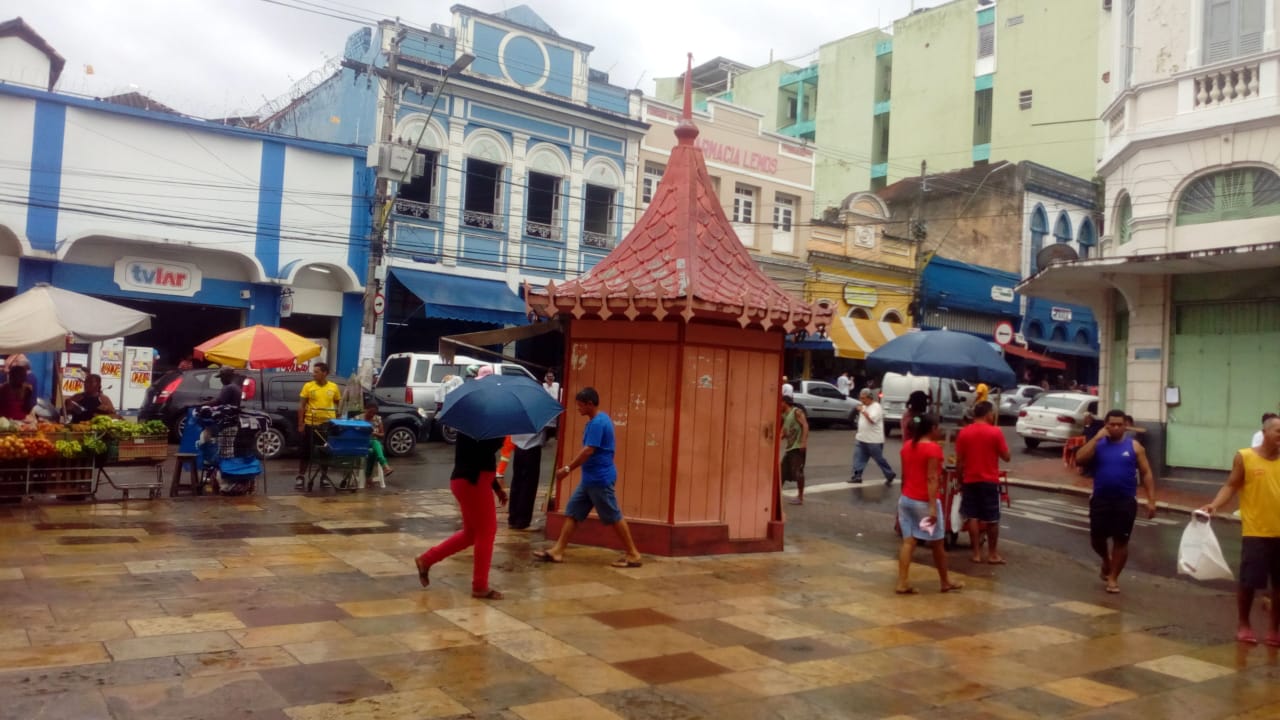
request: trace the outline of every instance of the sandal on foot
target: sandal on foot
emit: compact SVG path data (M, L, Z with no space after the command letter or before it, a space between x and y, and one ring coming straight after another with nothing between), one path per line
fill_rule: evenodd
M637 560L631 560L625 557L623 557L611 563L611 567L618 568L637 568L642 567L643 563Z
M494 589L490 589L482 593L473 592L472 597L477 599L500 600L504 598L504 595L500 592Z
M988 564L997 565L1003 565L1007 564L1004 558L1000 557L996 558L988 559L987 562Z
M901 589L895 589L895 593L901 595L915 595L920 593L915 587L909 587Z
M965 586L963 582L953 582L941 588L942 593L954 592L962 590Z
M1236 634L1235 638L1237 642L1255 645L1258 643L1256 636L1252 630L1248 628L1240 628Z
M383 476L388 477L394 473L394 469L389 466L383 468Z
M416 557L414 561L418 573L418 577L423 588L430 586L429 574L430 566L423 563L421 557Z
M1264 641L1267 646L1272 647L1280 647L1280 634L1268 634Z
M1118 584L1114 584L1108 583L1105 589L1106 592L1110 594L1120 594L1121 590Z
M556 563L563 563L563 558L558 559L553 556L546 550L537 550L532 553L534 559L545 562Z

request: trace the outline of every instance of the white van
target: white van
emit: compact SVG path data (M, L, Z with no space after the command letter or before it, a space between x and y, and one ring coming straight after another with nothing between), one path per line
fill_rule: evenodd
M905 410L907 401L912 392L923 391L931 398L931 412L939 414L944 421L960 421L969 411L975 398L975 388L965 381L907 374L887 373L883 376L880 400L884 411L886 435L897 429Z
M437 408L437 390L444 378L450 375L462 376L469 365L491 365L500 375L522 375L537 382L532 373L519 364L505 362L494 363L456 354L452 362L444 363L437 353L396 353L387 357L374 388L374 394L377 399L410 404L423 409L433 422Z

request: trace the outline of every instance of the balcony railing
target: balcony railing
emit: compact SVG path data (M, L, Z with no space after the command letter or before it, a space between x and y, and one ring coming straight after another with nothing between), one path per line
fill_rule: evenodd
M399 214L423 219L431 221L441 221L443 217L443 208L437 205L402 199L396 199L393 209L395 213Z
M464 211L462 217L463 224L470 227L498 231L503 231L505 228L504 216L493 214L474 211Z
M560 229L558 226L530 221L526 221L524 231L527 236L541 239L557 241L560 239Z
M584 231L582 234L582 245L589 247L603 249L612 249L615 239L612 235Z
M1193 77L1195 92L1195 109L1217 107L1258 97L1260 80L1260 62L1217 68Z

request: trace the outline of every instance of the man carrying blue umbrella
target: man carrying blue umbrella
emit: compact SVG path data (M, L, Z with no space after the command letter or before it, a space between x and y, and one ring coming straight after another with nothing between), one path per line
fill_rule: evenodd
M565 521L558 539L553 547L535 552L533 557L548 562L561 563L569 542L578 525L585 521L593 507L602 523L613 527L624 547L625 555L611 565L621 568L633 568L642 566L642 557L634 543L627 524L618 505L614 489L617 473L614 463L615 443L614 426L609 416L599 410L600 397L594 388L586 387L575 395L578 413L588 418L584 433L583 447L570 463L556 470L556 480L564 479L576 468L582 468L582 480L565 506Z

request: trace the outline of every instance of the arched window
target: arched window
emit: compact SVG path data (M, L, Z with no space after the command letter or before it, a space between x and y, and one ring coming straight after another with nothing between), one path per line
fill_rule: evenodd
M1088 331L1084 329L1078 329L1074 339L1075 344L1083 346L1090 346L1091 342L1089 336Z
M886 323L901 324L902 320L901 315L895 310L889 310L884 313L881 321Z
M1065 326L1059 324L1054 326L1050 339L1051 341L1058 342L1066 342L1067 338L1066 334L1067 332Z
M857 319L870 319L870 316L866 309L858 307L850 309L846 317Z
M1262 168L1238 168L1203 176L1190 183L1183 191L1179 199L1176 225L1186 225L1264 217L1280 215L1280 177L1273 171Z
M1090 257L1093 252L1096 245L1096 233L1092 219L1086 217L1081 222L1077 240L1079 247L1079 255L1082 259Z
M1026 331L1026 336L1033 339L1040 339L1044 337L1043 325L1038 320L1034 320L1028 324Z
M1128 194L1123 194L1118 201L1116 233L1118 244L1123 245L1127 243L1131 240L1132 230L1132 203Z
M1066 212L1061 212L1058 217L1054 229L1054 235L1057 243L1069 243L1072 239L1072 232L1070 220Z
M1049 227L1046 213L1042 206L1037 205L1032 214L1030 229L1031 235L1030 274L1034 275L1038 270L1036 259L1044 244L1044 239L1048 232Z

